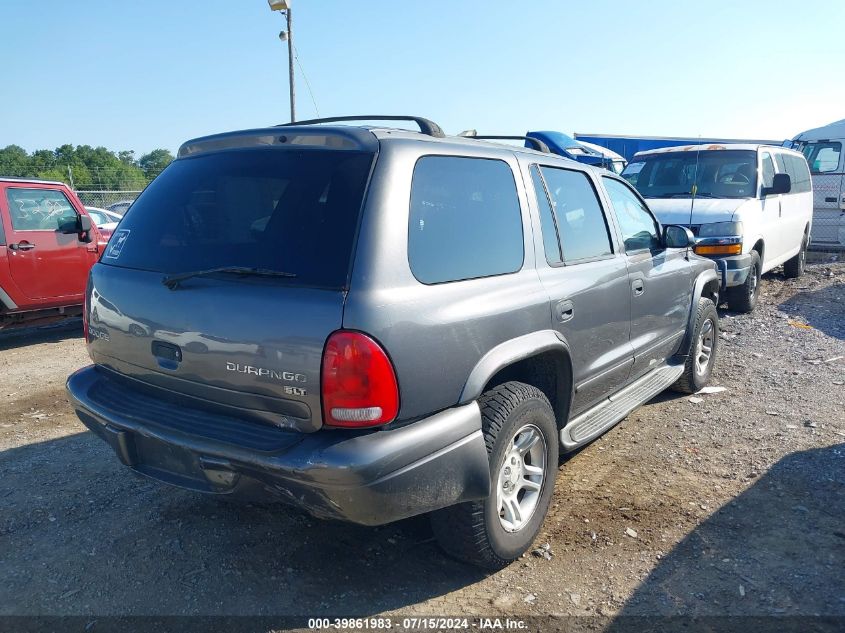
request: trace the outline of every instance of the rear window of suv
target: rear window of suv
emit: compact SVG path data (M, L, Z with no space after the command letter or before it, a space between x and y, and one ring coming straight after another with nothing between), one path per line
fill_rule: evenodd
M201 155L172 162L149 186L128 211L115 237L120 248L109 248L102 260L106 264L171 274L222 267L260 268L295 274L284 283L322 287L344 287L347 283L354 239L368 177L374 157L371 153L348 151L302 151L271 149L243 149Z

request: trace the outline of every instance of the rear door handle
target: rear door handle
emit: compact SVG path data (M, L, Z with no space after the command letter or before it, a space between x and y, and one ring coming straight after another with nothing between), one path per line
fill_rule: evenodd
M27 251L35 249L35 245L25 241L23 241L16 244L9 244L9 248L12 250Z
M637 279L632 282L632 288L634 296L640 296L644 294L645 290L643 280Z
M574 316L574 304L569 300L562 300L557 303L555 309L557 321L564 322L571 320Z

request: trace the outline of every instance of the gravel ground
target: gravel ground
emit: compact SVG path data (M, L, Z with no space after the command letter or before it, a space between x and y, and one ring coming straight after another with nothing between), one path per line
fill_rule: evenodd
M845 274L845 263L811 265L802 279L787 281L778 273L764 277L760 304L754 315L723 314L718 364L713 383L727 390L697 397L664 394L630 415L622 424L561 464L552 509L537 543L540 550L496 574L486 575L442 556L423 518L375 529L314 520L280 505L234 505L136 477L73 417L62 388L67 374L88 362L77 322L48 329L0 335L0 614L68 615L225 614L291 615L348 614L539 614L845 615Z

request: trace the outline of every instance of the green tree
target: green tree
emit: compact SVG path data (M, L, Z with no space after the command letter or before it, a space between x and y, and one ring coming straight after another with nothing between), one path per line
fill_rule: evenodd
M0 150L0 175L28 177L34 175L28 172L31 170L30 157L24 149L16 145L10 145Z
M136 191L144 188L173 158L168 150L158 149L143 156L136 162L134 150L125 150L115 153L104 147L64 144L53 150L41 149L29 154L21 147L12 144L0 150L0 176L35 177L72 183L77 190L113 190Z
M132 166L136 165L134 154L135 154L134 150L123 150L118 152L118 159L124 164Z
M163 149L156 149L144 155L139 159L138 163L148 180L155 178L167 165L175 159L169 150Z

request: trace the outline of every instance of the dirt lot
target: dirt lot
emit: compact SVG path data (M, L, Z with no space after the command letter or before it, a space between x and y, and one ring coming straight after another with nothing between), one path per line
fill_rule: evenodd
M666 393L640 409L598 441L571 457L561 466L552 509L537 545L548 543L551 559L531 554L500 573L489 576L443 557L435 546L425 520L414 519L378 530L317 521L278 505L237 506L135 477L74 418L64 395L64 378L87 361L78 324L0 337L0 614L300 614L529 614L845 615L845 264L815 264L802 279L787 282L778 274L765 277L758 311L749 317L723 313L720 355L714 383L728 390L692 399Z

